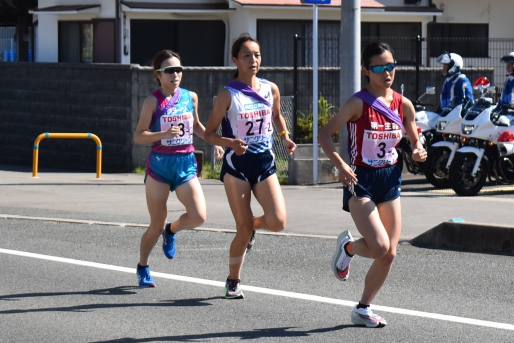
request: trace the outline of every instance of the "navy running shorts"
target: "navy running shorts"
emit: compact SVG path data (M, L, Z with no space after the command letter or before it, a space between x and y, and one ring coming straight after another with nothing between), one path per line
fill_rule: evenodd
M400 165L396 164L391 166L380 168L356 167L355 172L357 176L358 182L353 188L356 197L366 197L372 200L377 205L384 202L394 200L400 196L402 178L401 177L401 170ZM343 210L349 212L348 200L354 195L348 187L344 187L343 202Z
M227 173L237 178L248 182L253 185L264 180L270 176L276 173L276 168L274 154L270 151L259 153L246 153L240 157L236 155L233 150L228 150L223 157L223 163L220 175L220 180L223 181L224 175Z
M146 164L146 168L145 183L146 181L146 177L150 176L157 181L170 185L170 191L173 192L176 188L194 178L197 177L197 165L194 153L182 154L165 154L153 152L150 152Z

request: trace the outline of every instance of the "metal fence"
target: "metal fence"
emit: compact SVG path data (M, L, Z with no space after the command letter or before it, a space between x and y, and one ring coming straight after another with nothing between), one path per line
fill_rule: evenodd
M275 159L277 170L278 179L286 181L289 177L288 165L289 157L279 135L280 134L275 127L273 135L273 151L275 155ZM293 110L294 96L281 96L281 113L285 120L288 132L292 130ZM213 170L218 173L221 171L222 164L222 160L216 160L213 154L211 154L211 165L213 166ZM216 132L221 136L221 125Z
M400 92L401 83L405 85L405 96L414 101L423 92L426 86L436 86L436 95L430 98L437 104L443 80L441 76L442 66L436 62L437 57L445 51L456 53L462 56L464 61L463 71L473 83L477 76L486 75L490 80L491 84L497 87L495 99L499 99L506 77L505 64L500 62L500 58L510 52L514 51L514 38L473 38L403 37L361 37L361 48L370 42L379 41L389 44L395 52L395 57L398 62L398 70L393 87L395 91ZM301 37L297 35L294 38L294 74L295 116L305 114L312 113L312 37ZM339 107L340 81L339 74L340 68L339 37L319 37L318 42L319 50L318 89L322 96L332 105ZM366 85L366 80L362 76L361 81L362 88Z

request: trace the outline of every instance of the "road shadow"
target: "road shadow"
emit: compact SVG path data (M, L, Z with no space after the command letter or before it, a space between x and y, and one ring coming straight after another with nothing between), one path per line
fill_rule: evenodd
M132 343L157 342L196 342L200 340L210 340L218 338L238 338L242 340L265 339L269 339L270 340L282 337L307 337L318 334L341 330L350 327L356 327L353 325L340 325L332 327L322 328L311 330L293 330L297 327L281 327L273 328L257 329L246 331L224 332L214 333L196 334L173 336L152 337L136 339L127 337L113 340L101 341L97 341L93 343L117 343L121 342Z

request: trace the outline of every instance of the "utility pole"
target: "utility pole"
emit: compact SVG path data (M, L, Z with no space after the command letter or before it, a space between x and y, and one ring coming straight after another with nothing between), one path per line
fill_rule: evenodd
M361 49L361 11L360 0L341 0L341 7L340 55L340 107L356 92L360 90L361 86L361 65L360 61ZM339 153L342 159L347 163L349 163L348 149L345 149L348 137L347 126L341 128L339 135Z

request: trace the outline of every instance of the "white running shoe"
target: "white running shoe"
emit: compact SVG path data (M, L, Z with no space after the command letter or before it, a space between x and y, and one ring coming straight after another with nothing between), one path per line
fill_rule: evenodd
M350 232L347 230L341 233L338 237L336 245L336 250L332 257L331 266L332 270L334 274L337 279L342 281L346 281L349 277L350 263L353 257L346 254L344 247L347 243L355 241L354 240Z
M387 325L386 320L378 315L373 313L369 307L365 308L359 308L359 309L355 306L351 313L351 321L356 325L364 325L367 327L375 328L379 327L383 327Z

